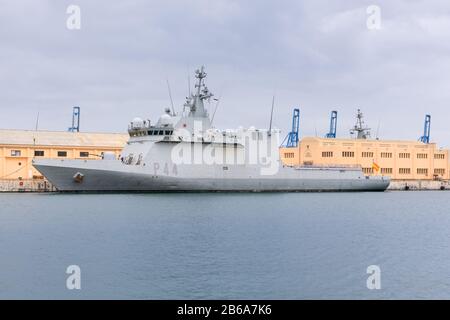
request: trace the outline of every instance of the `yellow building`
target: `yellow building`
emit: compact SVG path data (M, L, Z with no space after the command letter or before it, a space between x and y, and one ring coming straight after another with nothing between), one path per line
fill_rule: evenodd
M99 159L104 152L113 152L118 156L129 137L128 134L61 132L43 131L7 130L0 130L0 180L8 180L43 179L42 175L32 166L32 162L33 158L84 159Z
M362 139L340 139L307 137L299 141L298 147L288 148L284 147L280 148L280 156L283 163L287 165L360 165L368 176L379 174L389 176L394 180L449 180L449 150L438 149L435 143L425 143L413 141L397 141Z

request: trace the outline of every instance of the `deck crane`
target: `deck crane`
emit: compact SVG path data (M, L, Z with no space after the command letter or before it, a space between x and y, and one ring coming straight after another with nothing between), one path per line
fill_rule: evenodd
M327 133L325 137L328 138L336 138L337 124L337 111L333 111L331 112L330 125L330 129L328 133Z
M294 148L298 146L299 136L299 124L300 110L296 107L293 112L292 125L292 131L288 133L288 134L283 141L282 145L284 145L284 142L287 140L285 147L290 148Z
M72 126L69 128L68 129L69 132L79 132L80 130L80 107L76 106L73 107L72 122Z
M424 132L423 136L420 137L419 140L424 143L427 144L430 142L430 138L431 120L431 115L426 114L425 119L424 128Z

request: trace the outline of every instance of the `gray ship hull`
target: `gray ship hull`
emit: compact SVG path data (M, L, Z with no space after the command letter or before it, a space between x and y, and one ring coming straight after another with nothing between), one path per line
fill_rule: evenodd
M34 165L60 192L291 192L312 191L316 192L325 191L385 191L390 183L389 177L367 177L363 175L360 168L334 167L281 167L275 175L260 175L258 166L230 166L225 172L222 166L178 166L175 171L166 166L167 171L162 167L158 170L137 166L129 166L115 160L35 160Z

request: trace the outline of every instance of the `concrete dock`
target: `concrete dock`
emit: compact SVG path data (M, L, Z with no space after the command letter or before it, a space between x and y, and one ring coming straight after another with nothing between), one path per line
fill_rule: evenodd
M0 192L54 192L58 190L54 187L47 181L43 179L35 180L31 179L27 180L9 180L3 179L5 180L0 180Z
M437 190L450 190L450 181L440 181L418 180L395 180L391 182L388 190L416 191Z

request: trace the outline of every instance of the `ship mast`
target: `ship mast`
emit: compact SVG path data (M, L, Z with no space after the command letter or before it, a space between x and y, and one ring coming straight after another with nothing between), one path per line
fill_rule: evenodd
M368 139L370 136L370 131L371 129L365 126L364 127L363 114L359 108L357 111L357 121L354 127L350 131L351 135L357 133L357 135L356 139Z
M188 97L185 105L190 107L190 111L189 116L192 117L206 117L209 115L205 109L204 104L204 100L210 99L213 95L208 89L204 82L205 77L206 78L207 74L204 70L204 66L203 66L195 71L195 77L197 78L197 82L194 87L197 88L196 94Z

